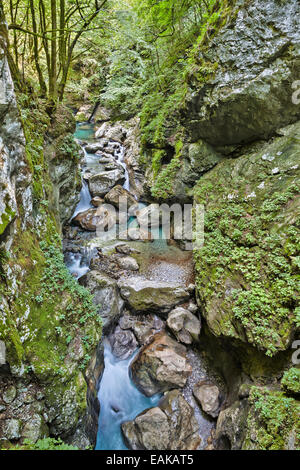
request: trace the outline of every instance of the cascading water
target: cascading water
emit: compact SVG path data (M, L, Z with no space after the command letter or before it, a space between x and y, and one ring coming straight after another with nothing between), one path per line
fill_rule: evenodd
M89 189L88 184L82 177L82 188L80 194L80 200L76 208L72 218L75 218L78 214L87 210L93 207L91 203L92 198Z
M130 365L134 357L124 360L117 359L113 354L108 339L104 344L105 366L99 389L100 413L96 450L127 450L121 431L121 423L134 420L138 415L147 409L157 406L162 396L158 395L149 398L143 395L136 387L130 377ZM163 281L176 280L180 282L185 282L190 273L185 273L183 267L190 255L167 243L161 227L149 228L154 238L154 242L138 244L137 248L143 257L143 274L149 279L158 279ZM80 195L80 201L75 210L73 217L91 208L91 196L87 182L88 174L96 174L105 170L100 162L99 153L86 153L84 141L95 143L94 132L94 125L84 125L78 125L75 135L81 145L84 152L84 158L81 165L83 186ZM81 233L79 239L83 244L76 244L76 252L66 253L66 264L73 276L79 278L83 276L89 271L91 259L95 255L98 241L89 239L89 233ZM130 191L129 174L124 160L125 150L123 146L115 142L110 142L116 162L124 168L125 178L124 189ZM205 417L198 413L197 418L203 436L208 436L213 424ZM130 216L128 223L128 229L138 227L138 222L136 216ZM147 206L139 201L139 210ZM197 358L198 370L201 364L201 359ZM186 392L191 394L191 389ZM104 148L102 153L106 153Z
M121 429L121 423L132 420L140 413L146 409L156 406L160 399L161 395L156 395L149 398L145 396L138 390L130 379L129 368L134 356L124 360L118 360L113 356L108 340L105 344L105 367L101 382L98 396L100 403L100 413L98 435L96 450L128 450L122 438Z
M125 150L123 146L120 146L120 150L121 151L117 152L118 160L116 161L121 164L124 169L125 173L125 183L123 184L123 188L127 190L128 192L130 189L129 174L127 168L127 166L124 160Z

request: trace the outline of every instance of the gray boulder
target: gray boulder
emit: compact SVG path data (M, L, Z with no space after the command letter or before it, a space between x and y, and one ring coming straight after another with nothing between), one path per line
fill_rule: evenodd
M193 409L187 402L179 391L173 390L166 395L161 402L158 407L147 410L138 416L133 421L123 423L121 427L126 442L129 447L134 450L195 450L199 447L201 440L198 434L199 428Z
M219 389L216 385L210 384L204 382L200 382L193 387L193 393L196 399L201 406L202 410L214 418L218 416L220 409L221 398Z
M124 184L125 180L125 176L123 168L122 169L118 168L118 169L107 171L102 172L95 175L91 175L88 180L89 189L92 197L100 196L101 197L105 196L115 185L120 184Z
M178 307L169 313L167 324L170 329L174 334L179 341L186 344L192 344L193 341L197 341L199 338L201 326L200 320L188 310L181 307Z
M132 363L131 366L132 379L140 390L147 396L151 396L157 393L161 393L172 389L184 387L192 371L192 368L187 359L186 354L186 348L169 337L166 333L162 332L155 335L150 343L142 348Z
M139 270L139 266L136 260L133 258L129 256L125 256L127 257L118 258L118 263L121 269L132 271L137 271Z
M142 315L134 316L127 312L120 319L119 323L120 327L124 330L132 330L140 345L144 345L148 343L152 339L154 335L161 331L165 329L165 324L160 318L153 314Z
M131 308L136 312L168 313L173 307L189 299L190 295L185 288L178 284L169 282L152 281L137 277L133 277L119 282L119 286L121 291L121 295L126 301L130 308Z
M128 330L122 330L118 325L114 332L110 335L109 339L112 350L114 356L120 359L124 360L131 356L135 352L138 347L138 343L132 331Z

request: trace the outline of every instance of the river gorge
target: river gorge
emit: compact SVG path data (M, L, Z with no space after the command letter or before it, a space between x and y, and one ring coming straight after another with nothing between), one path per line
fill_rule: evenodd
M0 450L62 450L133 451L295 450L300 448L299 410L300 382L299 232L300 110L299 24L300 10L299 0L214 0L207 2L164 0L104 1L102 9L92 2L62 0L56 13L51 2L19 2L0 2ZM65 4L76 11L65 18L68 25L60 38L44 32L48 22L63 18ZM88 29L81 8L89 12L94 28ZM82 26L77 37L72 23Z

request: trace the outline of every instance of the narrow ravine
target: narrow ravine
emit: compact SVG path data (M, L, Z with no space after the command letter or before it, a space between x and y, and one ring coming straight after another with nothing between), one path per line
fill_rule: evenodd
M66 233L64 244L66 264L73 276L95 294L98 299L100 312L104 319L104 370L99 387L100 412L96 450L127 450L121 429L122 423L132 422L141 413L149 409L154 409L163 402L163 392L147 394L142 385L137 386L133 380L131 369L138 357L141 346L147 347L160 331L163 336L166 328L165 314L136 316L132 322L131 313L125 308L118 289L117 310L115 317L111 318L112 305L115 300L111 293L112 284L101 284L103 290L95 289L88 276L101 274L105 281L107 276L114 276L125 282L148 282L172 288L178 286L185 290L193 283L193 270L191 252L183 251L174 243L169 243L162 237L151 242L132 239L125 244L115 240L106 241L95 236L95 228L85 225L90 213L93 215L99 200L91 194L88 181L91 176L121 169L123 189L130 192L129 175L125 161L125 147L113 139L95 138L95 129L93 124L82 123L77 125L75 136L82 149L82 160L81 164L82 184L80 199ZM194 414L194 427L198 427L199 441L194 439L198 448L206 448L215 425L215 421L201 410L193 396L193 386L200 380L207 379L212 374L203 355L191 345L187 351L193 370L183 390L182 400L186 400ZM111 264L107 264L112 252L119 250L114 261L119 262L130 259L138 268L129 266L117 273L111 271ZM137 217L131 216L128 221L128 227L135 230L138 225ZM187 307L194 311L198 309L191 298ZM147 206L145 201L138 201L139 210L143 210ZM103 309L105 303L110 303L108 318ZM152 233L161 233L161 227L152 228ZM168 368L173 368L171 359ZM130 253L133 257L123 257ZM135 330L137 324L141 332ZM162 313L166 307L162 304Z

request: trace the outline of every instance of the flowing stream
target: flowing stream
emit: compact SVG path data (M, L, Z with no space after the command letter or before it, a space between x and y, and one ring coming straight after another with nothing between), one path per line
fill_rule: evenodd
M125 360L117 359L112 353L109 341L105 338L104 345L105 366L99 389L100 412L98 434L96 450L126 450L127 448L123 440L121 430L121 424L126 421L130 421L146 409L157 406L162 395L156 395L150 398L143 395L133 383L130 377L130 364L138 350L129 358ZM143 268L140 273L150 279L165 281L189 282L190 270L186 272L184 266L192 269L191 254L181 250L173 245L169 246L163 236L151 243L130 242L132 246L139 249ZM75 210L73 217L93 207L91 203L92 198L85 177L86 173L96 173L104 170L99 161L99 155L86 153L85 144L95 143L95 130L92 124L77 124L75 137L81 146L84 153L81 165L82 179L83 183L79 202ZM82 246L78 246L78 251L65 253L66 264L72 274L78 279L83 276L89 271L91 260L95 253L95 248L88 232L83 233ZM190 383L184 392L187 400L192 404L192 381L207 377L208 372L203 365L203 359L197 353L194 377L189 379ZM202 435L205 439L204 445L214 425L198 408L196 415ZM125 169L125 179L124 188L130 191L129 176L124 158L125 150L121 143L115 154L116 161ZM132 216L128 223L128 227L135 227L137 220ZM141 208L145 207L144 203L139 203ZM105 244L101 249L105 253ZM160 233L161 229L155 229Z
M108 341L106 341L104 350L105 358L105 367L101 382L98 396L99 398L101 409L99 421L98 437L97 441L96 450L127 450L121 434L121 424L126 421L131 421L140 413L146 409L156 406L160 399L161 395L156 395L149 398L145 396L138 390L130 379L129 370L130 364L134 357L124 360L118 360L113 355Z

